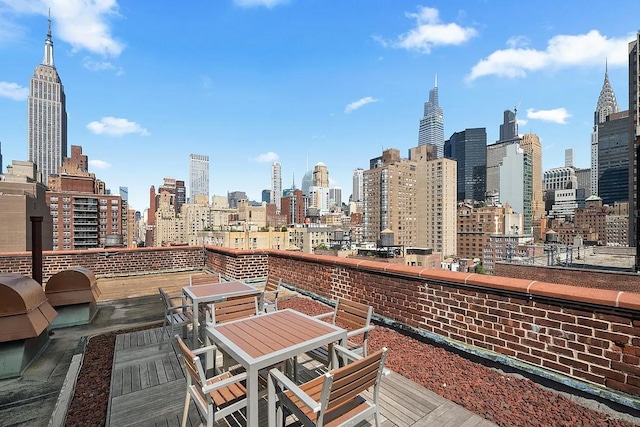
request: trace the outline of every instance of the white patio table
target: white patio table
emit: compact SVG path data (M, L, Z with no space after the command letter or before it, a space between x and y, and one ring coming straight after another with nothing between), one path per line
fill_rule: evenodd
M199 337L198 330L198 316L199 304L208 304L218 302L230 297L253 294L259 294L259 290L253 286L240 281L235 281L231 282L220 282L211 284L188 286L183 287L183 293L192 303L194 316L193 327L193 349L198 348L198 341ZM210 322L212 319L206 319L205 322Z
M291 309L284 309L257 316L217 325L207 324L206 329L207 336L221 349L246 369L248 375L246 388L248 396L247 411L247 427L258 427L258 372L263 369L271 367L313 349L338 342L342 345L346 345L347 335L346 330L309 316ZM333 360L334 366L337 360Z

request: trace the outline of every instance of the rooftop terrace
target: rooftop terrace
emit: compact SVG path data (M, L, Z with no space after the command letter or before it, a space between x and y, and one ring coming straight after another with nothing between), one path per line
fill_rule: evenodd
M206 268L236 279L264 279L269 273L281 277L290 288L323 301L340 296L350 298L373 305L379 322L412 334L421 341L430 340L466 354L555 381L627 407L633 421L639 407L640 295L632 292L585 288L496 277L423 270L419 268L278 251L235 251L212 248L189 247L77 252L46 252L44 258L44 279L65 268L80 265L95 271L102 294L98 318L90 325L57 331L45 355L58 354L37 359L20 379L2 381L0 387L9 400L0 402L0 419L6 420L3 414L52 413L57 396L56 389L65 375L79 335L91 335L106 328L120 329L159 320L161 307L159 298L145 296L157 293L157 286L180 288L185 281L175 277L175 273L188 273ZM0 254L0 270L30 275L30 253ZM38 397L25 391L30 383L43 391Z

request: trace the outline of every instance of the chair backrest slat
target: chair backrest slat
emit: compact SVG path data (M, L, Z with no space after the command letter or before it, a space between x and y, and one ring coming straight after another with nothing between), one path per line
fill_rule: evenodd
M258 314L258 303L256 294L242 296L229 298L224 301L221 301L213 304L214 308L214 319L215 323L222 323L238 319L254 316Z
M268 292L270 292L278 290L281 280L271 275L269 275L266 282L264 290Z
M190 286L194 286L208 284L212 284L217 283L221 280L219 280L219 275L215 275L208 274L204 275L191 275L190 278Z
M369 356L338 369L331 371L333 378L331 389L326 407L326 411L332 411L353 400L355 397L376 384L381 375L387 351L386 349L381 349Z
M348 328L346 329L359 329L368 326L371 321L372 313L372 307L345 299L339 297L335 313L335 323L342 324Z

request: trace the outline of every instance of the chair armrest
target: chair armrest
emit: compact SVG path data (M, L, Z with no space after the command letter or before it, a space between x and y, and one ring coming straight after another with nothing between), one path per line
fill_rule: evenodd
M269 375L285 387L290 391L297 397L309 408L316 414L321 408L320 403L314 400L292 381L276 368L269 370Z
M334 351L339 354L337 355L352 361L356 361L360 360L364 357L350 350L349 349L337 344L336 343L333 347Z
M169 308L168 306L167 311L172 313L177 311L180 310L186 311L189 308L186 306L173 306Z
M347 331L347 337L349 338L358 335L366 333L376 328L375 327L374 325L370 325L368 326L351 331Z
M265 295L275 294L276 295L280 292L279 288L278 290L268 291L263 291L261 292Z
M313 316L312 317L317 319L321 319L334 315L334 311L326 313L324 313L319 315Z
M217 346L215 345L209 345L211 346L201 347L197 349L193 350L191 351L196 355L202 354L209 351L217 351Z
M363 356L356 353L342 346L336 344L334 347L334 351L340 355L345 359L352 361L357 361L363 359ZM385 376L389 375L392 372L384 366L382 374Z
M231 384L246 380L247 376L247 372L243 372L224 379L219 381L216 381L210 384L205 385L202 389L203 393L208 393L215 390L225 387Z

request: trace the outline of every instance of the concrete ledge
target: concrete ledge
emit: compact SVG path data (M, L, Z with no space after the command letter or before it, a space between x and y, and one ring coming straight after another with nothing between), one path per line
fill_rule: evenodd
M73 356L70 366L64 381L53 412L48 424L49 427L62 427L65 425L68 409L75 391L75 386L82 363L84 353L78 353Z

